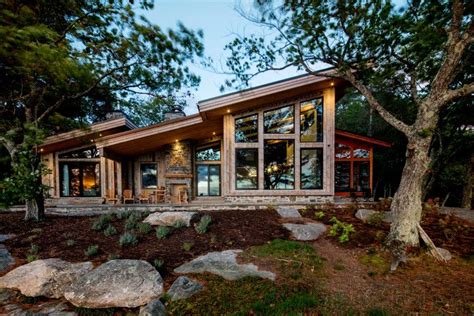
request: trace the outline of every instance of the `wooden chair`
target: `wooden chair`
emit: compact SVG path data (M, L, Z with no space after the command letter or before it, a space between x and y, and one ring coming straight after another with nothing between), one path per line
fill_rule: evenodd
M125 204L128 202L126 201L131 201L133 204L135 201L135 197L133 195L132 190L128 189L124 189L126 190L123 190L123 203Z
M150 201L150 195L148 191L142 191L139 196L138 198L139 202L139 203L146 202L144 203L149 203Z
M178 198L178 202L181 203L188 203L188 199L187 188L183 188L185 187L179 189Z
M117 196L117 195L114 194L114 190L112 189L107 189L106 192L106 202L113 202L113 204L116 204L119 200Z
M166 192L165 187L159 187L157 191L156 189L155 195L156 193L156 203L165 202L165 196Z

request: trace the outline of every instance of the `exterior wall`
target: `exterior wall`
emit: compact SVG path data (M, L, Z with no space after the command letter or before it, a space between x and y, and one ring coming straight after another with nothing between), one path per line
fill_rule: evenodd
M226 196L224 201L236 204L242 203L245 204L268 204L291 203L301 203L305 204L314 203L325 203L334 201L334 196L302 195L291 195L271 196L267 195L253 196L249 196L241 195L239 196Z
M191 141L177 141L164 147L165 161L165 173L164 173L166 193L166 202L178 202L172 200L176 198L173 186L186 186L188 201L192 195L193 189L193 173L192 150Z

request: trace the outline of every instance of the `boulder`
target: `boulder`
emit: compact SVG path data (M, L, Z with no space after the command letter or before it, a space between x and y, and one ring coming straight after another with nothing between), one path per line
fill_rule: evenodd
M358 209L358 210L355 215L355 217L359 219L364 222L367 222L368 218L372 215L378 212L372 209Z
M452 259L452 255L449 250L439 247L436 247L437 249L437 250L442 257L447 261L448 261Z
M174 272L183 274L190 273L200 273L209 272L220 276L228 280L234 280L249 276L253 276L262 278L266 278L271 280L275 280L275 274L268 271L259 271L257 266L254 264L241 264L237 263L237 254L243 251L241 250L226 250L221 252L211 252L205 255L199 257L176 268Z
M282 225L291 232L294 239L302 241L308 241L315 240L326 231L326 227L324 224L318 223L295 224L291 223L286 223Z
M0 244L0 271L2 271L8 267L9 266L14 264L15 262L14 258L11 255L7 248L2 244Z
M0 243L6 242L5 241L10 239L16 236L13 234L0 234Z
M167 293L172 301L189 298L193 295L202 290L203 286L199 283L185 276L179 276L172 285Z
M191 221L197 213L195 212L175 211L177 212L158 212L150 214L150 215L142 221L148 223L152 225L167 226L174 226L179 222L183 223L187 227L191 226Z
M144 305L152 300L160 297L163 292L163 281L160 275L152 265L145 261L139 260L119 259L121 260L112 260L105 263L73 282L63 296L76 307L95 308L124 307L136 307Z
M277 209L277 212L281 217L286 218L297 218L301 217L301 215L297 209L289 208L285 208L287 209Z
M162 302L158 299L157 299L150 302L146 305L140 308L139 315L140 316L163 316L167 315L166 309Z
M11 271L4 276L0 278L0 288L18 289L23 295L32 297L41 296L52 298L58 298L62 297L67 287L78 278L79 278L94 268L91 262L77 263L73 264L56 258L51 259L37 260L17 268Z

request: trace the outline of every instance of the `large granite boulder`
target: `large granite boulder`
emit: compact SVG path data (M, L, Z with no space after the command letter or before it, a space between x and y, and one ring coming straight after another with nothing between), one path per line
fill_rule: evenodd
M41 296L52 298L59 298L63 296L64 292L69 285L77 279L81 277L94 268L91 262L76 263L74 264L55 258L50 259L37 260L17 268L11 271L4 276L0 278L0 288L6 288L19 290L23 295L32 297Z
M199 283L185 276L179 276L172 285L167 293L172 301L189 298L193 295L202 290L203 286Z
M253 276L262 278L266 278L271 280L275 280L275 274L269 271L260 271L255 264L241 264L237 263L237 254L243 251L241 250L227 250L220 252L211 252L205 255L199 257L176 268L174 272L183 274L192 273L200 273L209 272L220 276L228 280L234 280L249 276Z
M0 271L2 271L4 270L8 267L14 264L15 262L14 258L13 258L8 250L5 246L5 245L0 243Z
M139 316L166 316L167 314L166 309L162 302L158 299L155 299L147 304L147 305L141 307L139 312Z
M326 227L324 224L320 223L292 224L294 223L284 223L283 226L291 232L294 239L302 241L309 241L316 240L320 236L326 231Z
M174 226L178 224L176 223L181 223L187 227L191 226L191 220L196 216L196 212L177 211L175 212L158 212L150 214L150 215L142 221L148 223L152 225L165 226Z
M145 261L141 260L135 260L124 259L120 260L112 260L105 263L75 281L68 289L63 296L75 306L89 308L130 307L136 307L144 305L151 301L160 297L163 292L163 281L160 275L152 265Z
M277 209L277 212L281 217L286 218L300 218L301 216L301 215L297 209L291 208L281 208Z

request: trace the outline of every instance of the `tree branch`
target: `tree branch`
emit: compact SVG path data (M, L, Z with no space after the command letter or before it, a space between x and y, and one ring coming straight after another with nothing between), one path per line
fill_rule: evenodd
M467 84L463 86L460 88L452 90L448 90L444 95L443 98L444 104L448 102L452 101L458 98L474 93L474 83L470 83L472 84Z
M16 155L17 149L13 141L11 141L6 138L2 136L0 136L0 143L2 143L9 153L11 157L11 160L14 161Z

